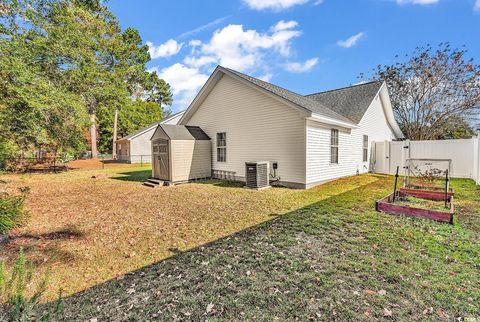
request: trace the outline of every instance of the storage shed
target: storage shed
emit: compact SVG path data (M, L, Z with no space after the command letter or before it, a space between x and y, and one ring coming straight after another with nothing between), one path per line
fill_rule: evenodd
M206 133L198 126L171 125L169 124L159 124L156 129L151 139L153 161L152 166L152 174L153 178L174 183L185 182L192 180L211 177L211 144L210 139Z
M168 117L158 122L155 122L131 134L116 141L116 147L117 151L116 158L117 160L132 163L151 163L151 142L150 140L158 124L177 124L184 112L179 112Z

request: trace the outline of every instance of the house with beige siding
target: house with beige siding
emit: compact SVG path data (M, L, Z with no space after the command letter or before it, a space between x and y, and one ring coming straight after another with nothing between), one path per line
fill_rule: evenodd
M388 141L404 137L395 120L387 88L383 82L373 82L307 95L301 95L272 84L230 69L218 66L192 102L179 121L179 126L198 127L210 138L211 154L209 159L212 174L226 174L240 181L245 181L245 162L266 161L277 167L270 166L270 178L288 187L305 189L338 178L368 172L373 165L372 141Z
M159 124L172 124L176 125L178 123L184 112L183 111L169 116L160 121L155 122L132 133L116 141L117 156L117 160L132 163L151 163L151 144L150 140L154 132Z

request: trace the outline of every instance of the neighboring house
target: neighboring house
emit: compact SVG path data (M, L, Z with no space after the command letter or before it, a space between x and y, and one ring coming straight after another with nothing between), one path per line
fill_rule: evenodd
M304 96L227 68L218 66L181 118L179 126L198 126L211 140L211 173L234 173L235 179L245 181L245 161L268 161L277 163L276 175L284 185L295 188L308 188L338 178L368 172L371 167L370 159L372 142L390 140L404 137L395 120L387 88L383 82L373 82ZM170 155L170 172L176 165L171 162L174 156ZM153 162L153 176L158 165Z
M153 123L131 134L116 141L117 153L117 160L124 161L131 163L138 163L142 162L151 163L151 144L150 139L158 125L159 124L177 124L184 112L179 112L168 117L159 122Z

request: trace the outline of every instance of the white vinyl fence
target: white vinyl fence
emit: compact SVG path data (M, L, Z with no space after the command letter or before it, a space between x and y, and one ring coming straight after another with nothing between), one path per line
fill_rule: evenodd
M375 173L394 174L398 165L402 174L404 173L406 164L408 159L434 159L451 160L451 177L468 178L475 180L480 186L480 142L479 135L470 139L444 140L420 141L393 141L375 142L372 153L373 159L373 169Z

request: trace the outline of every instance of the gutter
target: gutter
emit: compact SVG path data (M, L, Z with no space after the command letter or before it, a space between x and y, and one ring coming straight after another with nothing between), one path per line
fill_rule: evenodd
M328 124L342 127L346 128L353 129L359 128L359 126L353 123L346 122L327 117L312 113L310 117L307 117L307 120L310 120Z

